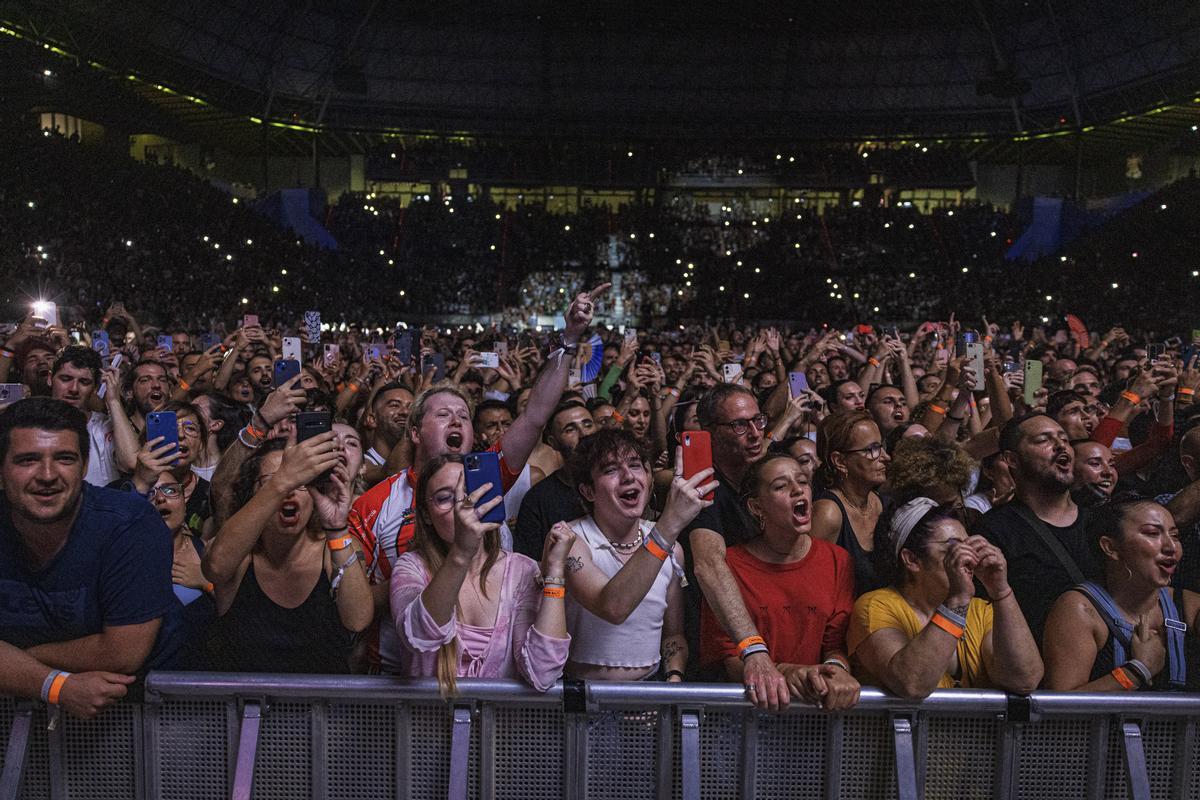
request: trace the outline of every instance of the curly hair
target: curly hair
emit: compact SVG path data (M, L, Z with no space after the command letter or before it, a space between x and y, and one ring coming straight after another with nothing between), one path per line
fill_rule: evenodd
M929 437L900 439L896 444L887 467L887 476L896 504L927 494L932 487L949 485L964 492L978 463L957 445Z

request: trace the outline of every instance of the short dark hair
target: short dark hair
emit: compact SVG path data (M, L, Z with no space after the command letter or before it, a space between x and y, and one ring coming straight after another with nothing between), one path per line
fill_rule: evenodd
M232 486L233 494L233 507L230 514L235 513L247 504L256 492L256 486L262 461L268 454L283 450L288 443L283 439L277 438L266 441L247 458L240 466Z
M568 458L565 466L572 485L577 489L581 485L592 485L591 471L595 467L620 458L623 453L631 452L649 467L651 463L651 455L646 445L622 428L605 428L583 439Z
M123 391L131 391L136 380L137 371L140 367L147 366L153 366L161 369L165 376L169 378L170 374L165 365L161 362L157 360L148 358L142 358L127 372L123 380Z
M492 398L481 401L475 408L472 420L473 424L478 422L482 412L490 410L502 410L507 412L514 417L513 410L507 402Z
M78 368L90 370L94 381L98 383L100 379L100 374L103 364L98 352L88 347L81 345L70 345L62 350L53 364L51 371L52 376L57 374L63 366L68 365Z
M1000 431L998 447L999 452L1016 451L1023 436L1021 425L1030 420L1040 417L1054 418L1044 411L1032 411L1025 414L1012 418L1004 424Z
M1073 402L1084 402L1083 398L1072 390L1061 390L1054 393L1048 398L1046 408L1046 413L1051 416L1057 419L1058 414L1068 405Z
M1141 495L1134 492L1125 492L1117 495L1108 502L1089 509L1085 525L1086 539L1097 565L1102 565L1106 560L1099 541L1103 537L1121 538L1122 528L1126 518L1134 509L1146 505L1160 505L1154 498Z
M740 385L729 383L720 383L715 386L700 399L697 406L697 416L702 429L710 430L721 421L717 418L721 406L726 400L741 394L757 401L757 397L752 391Z
M12 431L19 428L28 428L47 431L71 431L76 434L82 459L86 467L89 450L89 437L87 427L87 418L83 412L63 401L46 397L32 397L16 402L0 413L0 464L4 461L10 448Z
M552 430L554 422L558 415L572 409L582 409L586 411L589 410L584 403L577 400L566 400L561 402L555 407L550 416L544 429L545 436L548 436Z
M377 404L382 396L390 391L402 390L406 391L415 396L415 394L409 386L399 381L389 381L376 389L372 395L371 404L372 409Z

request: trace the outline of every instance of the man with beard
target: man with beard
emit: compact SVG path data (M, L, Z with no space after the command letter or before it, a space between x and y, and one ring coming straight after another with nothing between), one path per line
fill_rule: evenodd
M254 404L259 406L274 389L274 361L269 355L263 352L256 352L247 362L246 370L254 395Z
M514 550L537 560L541 558L545 538L554 523L575 520L586 514L578 492L564 466L547 475L527 492L522 500L513 533ZM566 400L556 408L547 426L543 437L546 444L561 456L564 463L582 441L598 430L587 407L577 400Z
M369 654L371 670L398 671L400 664L400 642L388 611L390 577L394 561L406 551L414 533L414 499L419 470L434 457L445 454L465 454L473 450L474 436L470 399L462 389L453 385L439 385L423 391L413 402L406 430L413 449L413 467L394 475L370 489L354 502L349 516L349 531L361 544L376 604L377 620L386 620L385 624L376 625ZM523 470L541 432L562 396L582 334L591 323L596 297L609 287L606 283L589 292L580 293L567 310L561 349L550 353L545 368L535 382L526 407L501 440L491 444L490 451L499 453L504 492L512 488Z
M32 339L27 341L21 349L17 351L17 361L21 369L21 382L28 386L32 396L48 396L50 392L49 387L49 379L56 355L56 349L45 340L37 339Z
M51 398L63 401L87 415L87 426L89 437L89 448L85 481L95 486L106 486L120 477L114 455L114 436L112 422L108 414L88 411L88 405L99 384L102 363L99 354L88 347L74 345L64 349L52 367L50 380ZM114 393L105 397L107 404L120 404L119 394Z
M92 717L121 698L150 656L164 616L172 605L172 539L157 511L141 497L88 485L83 479L87 464L87 420L79 410L51 398L31 398L14 404L0 416L0 660L0 692L58 705L77 717Z
M403 384L393 381L380 386L373 394L363 418L361 427L370 445L364 454L365 470L364 476L368 485L373 485L385 479L389 473L386 467L389 457L397 446L404 447L403 435L414 398L413 392Z
M128 374L124 383L125 404L112 402L110 397L107 402L116 444L116 458L119 469L125 473L131 473L135 467L140 446L139 438L146 425L146 414L162 410L170 399L171 385L166 369L157 361L142 359ZM104 371L109 395L114 393L116 371L110 368Z
M1010 584L1036 641L1040 641L1046 617L1058 596L1084 579L1095 578L1097 572L1085 532L1087 513L1072 500L1070 492L1074 479L1074 456L1068 436L1058 422L1045 413L1036 412L1009 420L1000 433L1000 455L1008 463L1015 485L1014 501L992 509L982 519L979 532L1001 550L1009 566Z

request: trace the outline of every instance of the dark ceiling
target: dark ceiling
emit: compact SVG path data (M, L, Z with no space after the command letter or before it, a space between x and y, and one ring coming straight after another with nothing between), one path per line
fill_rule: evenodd
M1073 157L1076 138L1040 135L1086 129L1085 148L1127 148L1171 140L1195 124L1192 96L1200 87L1200 6L1193 2L929 0L922 2L792 3L562 2L440 3L376 0L68 0L16 3L0 0L0 21L25 44L51 43L78 61L91 102L104 93L95 82L121 83L111 94L130 93L146 111L132 110L157 131L207 140L244 153L261 149L265 127L273 148L309 151L314 127L322 131L318 145L326 152L362 152L391 132L645 140L955 138L974 143L981 155L1039 160ZM87 103L65 73L60 100ZM248 121L253 117L277 123L268 127Z

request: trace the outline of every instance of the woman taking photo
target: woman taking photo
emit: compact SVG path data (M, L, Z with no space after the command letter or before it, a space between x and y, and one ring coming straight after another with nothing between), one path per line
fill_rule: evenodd
M170 472L181 486L186 507L184 521L194 534L203 535L206 521L211 517L210 482L193 471L193 466L207 459L207 440L203 426L204 417L197 407L187 402L171 401L162 410L176 414L178 446L164 441L163 437L156 437L143 443L137 454L137 461L131 480L114 483L112 487L123 487L146 495L163 472Z
M818 427L817 446L825 489L817 495L813 509L812 532L813 537L837 544L849 553L853 562L856 597L879 586L871 556L874 547L874 530L884 507L876 490L885 483L889 457L884 450L879 429L867 410L835 412L824 419Z
M347 673L353 637L372 622L373 602L357 545L346 529L350 503L349 477L331 431L292 445L278 439L263 443L241 467L234 485L236 512L227 520L207 549L203 561L204 574L214 583L218 617L212 631L213 669L221 671Z
M538 691L547 691L562 674L570 646L564 611L566 559L574 540L570 530L558 526L548 533L541 565L526 556L500 550L499 525L481 520L503 498L497 497L475 506L492 486L487 483L468 495L465 490L462 457L454 454L434 457L423 468L414 501L415 533L409 550L395 562L390 583L390 608L401 646L400 673L410 677L437 677L444 696L457 694L457 678L520 678Z
M887 539L878 542L877 560L881 573L891 584L857 598L847 640L856 676L865 684L877 685L912 701L923 698L938 688L998 688L1023 695L1035 690L1044 670L1035 642L1007 580L1007 565L1000 551L980 536L968 537L960 519L961 510L940 505L928 498L918 497L899 507L889 520ZM994 600L990 603L974 597L974 583L977 578Z
M574 541L566 563L568 629L571 635L571 651L566 671L571 677L590 680L644 680L660 675L670 683L682 680L689 654L684 628L683 551L673 547L681 531L704 508L712 504L702 497L718 488L711 468L702 470L686 482L682 477L682 453L676 453L676 468L663 513L656 523L641 519L651 498L649 453L642 442L625 431L603 430L583 440L569 458L566 467L590 514L576 521L555 525L574 531Z
M1200 669L1195 631L1200 611L1200 595L1170 586L1183 554L1176 523L1168 510L1151 499L1117 500L1092 510L1087 526L1088 535L1104 574L1102 580L1086 582L1061 595L1047 618L1043 646L1046 662L1046 689L1071 691L1182 690L1200 685L1195 672Z
M755 626L795 698L834 711L857 704L860 685L851 675L844 640L853 602L853 569L846 551L810 535L811 491L807 476L797 460L786 453L773 453L751 465L743 482L745 505L759 527L759 535L727 550L726 559ZM741 648L727 637L707 602L701 612L701 667L720 662L731 680L742 680Z

